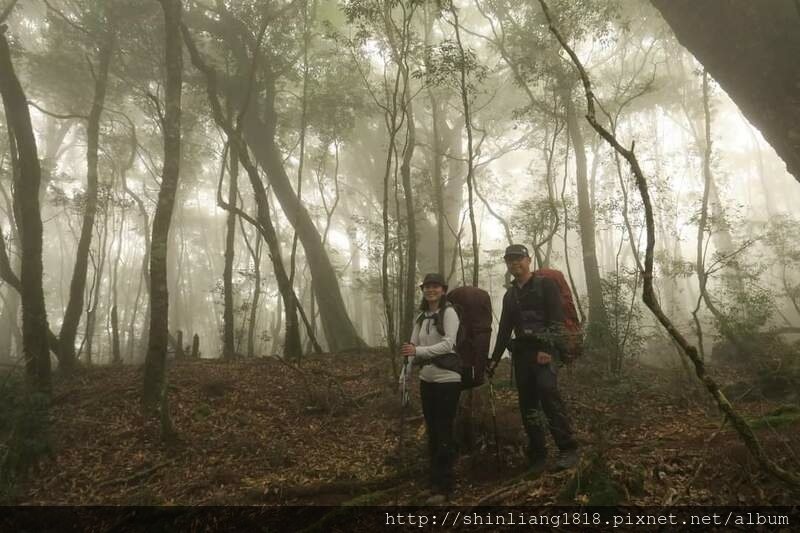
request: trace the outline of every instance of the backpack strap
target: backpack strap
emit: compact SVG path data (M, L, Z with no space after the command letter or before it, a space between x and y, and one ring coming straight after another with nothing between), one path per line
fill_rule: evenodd
M439 334L443 337L445 336L444 323L444 313L446 312L447 308L452 307L452 304L448 301L445 300L444 304L439 308L436 314L435 319L435 326Z

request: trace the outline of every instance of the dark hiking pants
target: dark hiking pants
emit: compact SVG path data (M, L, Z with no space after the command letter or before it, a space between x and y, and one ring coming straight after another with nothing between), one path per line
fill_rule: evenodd
M430 481L434 489L447 493L452 490L453 482L453 464L455 459L454 424L461 387L461 383L433 383L420 381L421 400L428 438L430 462Z
M537 348L515 346L513 353L514 372L516 376L520 414L529 440L528 454L529 460L546 455L546 445L544 429L545 420L558 448L563 451L576 449L577 445L572 432L564 403L558 389L556 363L541 365L536 363Z

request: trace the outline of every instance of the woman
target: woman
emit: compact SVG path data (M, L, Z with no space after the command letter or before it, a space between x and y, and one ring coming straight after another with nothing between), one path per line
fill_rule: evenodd
M410 341L401 347L401 355L409 358L414 365L419 367L421 400L428 438L430 457L430 480L433 494L426 503L437 504L446 502L453 487L453 466L455 455L453 428L461 387L461 376L458 370L458 357L454 352L459 323L458 313L446 300L447 285L442 275L433 273L426 275L420 287L423 293L419 314L415 322Z

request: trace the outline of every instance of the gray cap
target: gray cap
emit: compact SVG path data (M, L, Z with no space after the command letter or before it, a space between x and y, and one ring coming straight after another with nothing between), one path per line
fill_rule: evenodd
M528 250L524 245L520 244L512 244L507 247L504 255L504 259L513 256L530 257Z
M428 284L437 284L447 289L448 285L445 279L441 274L437 273L430 273L426 274L420 287L421 288Z

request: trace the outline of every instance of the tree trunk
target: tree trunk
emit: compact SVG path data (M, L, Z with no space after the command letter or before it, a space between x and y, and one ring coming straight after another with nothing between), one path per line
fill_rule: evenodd
M19 309L20 302L19 295L20 287L18 278L14 271L19 271L19 254L16 255L15 265L13 268L6 249L5 234L0 226L0 279L6 282L7 288L4 295L0 292L4 303L3 312L0 316L0 354L6 354L13 359L19 355L22 349L21 336L18 325ZM0 185L0 190L7 202L10 226L12 242L19 243L19 238L13 218L13 208L4 188ZM12 340L14 345L12 350Z
M800 15L796 0L774 0L759 2L747 0L729 0L725 2L698 2L691 0L650 0L672 28L680 42L693 54L733 100L752 124L757 127L787 165L787 170L800 180L800 110L797 81L800 76L800 33L797 20Z
M322 244L321 237L306 208L298 199L283 166L283 159L274 139L274 127L269 127L258 119L255 112L247 113L244 132L247 142L259 164L266 170L273 191L288 219L292 223L303 246L311 274L320 290L316 296L323 328L329 348L333 352L363 347L364 343L358 335L350 319L342 297L338 281L338 277Z
M252 161L238 126L234 129L233 125L225 118L218 97L216 74L202 59L187 29L183 27L183 34L193 65L205 75L207 93L215 121L224 132L231 147L235 146L239 160L246 172L254 192L257 208L257 214L255 219L236 209L237 213L245 218L260 231L267 244L277 282L286 313L286 335L283 356L291 358L300 357L302 349L299 332L298 313L298 301L283 263L281 249L276 230L272 222L268 197L255 165ZM227 209L235 209L227 204L222 206Z
M472 285L477 287L479 283L479 236L475 218L473 192L474 194L474 158L473 133L467 81L466 58L460 35L458 14L454 5L450 3L450 10L454 19L453 23L456 39L460 53L460 90L464 114L465 127L467 134L467 169L466 178L468 193L468 208L472 237L472 253L473 257L472 280Z
M251 245L244 230L243 222L240 218L242 234L254 264L254 280L253 295L251 301L250 314L248 323L247 340L247 356L252 359L255 355L255 340L256 324L258 313L258 307L260 302L261 288L261 272L260 267L261 261L262 239L261 235L257 230L255 234L256 243L254 249Z
M113 305L111 309L111 316L110 316L112 336L112 364L119 364L122 362L121 353L119 329L119 325L117 309L117 305Z
M17 326L18 307L19 303L18 293L12 287L0 293L3 303L3 311L0 315L0 358L8 362L13 361L16 357L16 347L12 348L12 341L18 337Z
M355 323L359 336L363 338L368 339L366 332L364 320L364 298L362 292L358 290L360 286L358 277L361 275L361 252L357 238L357 228L351 220L347 230L351 262L350 267L351 300Z
M104 269L107 255L108 231L108 209L111 207L107 204L104 209L102 238L98 249L99 263L94 264L94 268L92 284L89 292L90 300L90 306L87 312L85 335L86 351L86 360L87 364L92 364L94 335L96 323L97 311L99 303L102 285Z
M459 215L463 206L463 191L466 177L462 132L464 125L462 121L457 118L453 118L454 126L449 128L444 120L440 125L445 131L445 137L448 141L447 154L449 160L448 165L447 179L444 191L444 221L446 228L445 234L447 235L445 247L446 264L454 264L461 254L460 225ZM453 269L448 272L442 272L449 282Z
M730 326L729 322L712 300L707 290L708 276L705 263L705 236L707 229L709 205L714 187L714 178L711 166L712 153L711 122L710 107L708 95L708 74L704 72L702 89L704 113L704 137L702 143L698 142L698 146L703 148L703 174L704 184L696 247L696 268L700 294L706 306L715 318L722 334L743 354L747 349L741 337ZM731 238L729 234L717 246L727 247L727 249L718 248L719 252L728 253L732 248ZM702 342L700 343L701 355L703 352ZM740 286L742 280L738 278Z
M168 322L171 330L184 329L186 325L185 323L182 303L184 270L186 240L183 235L184 230L182 213L183 209L178 199L180 191L176 189L173 214L171 218L171 228L175 229L170 232L168 243L168 256L170 248L175 258L167 263L167 273L168 287L173 287L168 291L170 300ZM174 343L174 336L169 339Z
M576 161L576 175L578 206L578 214L584 269L587 287L589 311L588 318L589 322L597 327L587 331L598 333L607 326L608 322L604 302L595 242L595 225L590 203L585 144L580 128L577 111L569 89L562 86L561 91L561 98L566 111L568 132L572 143Z
M225 249L224 255L225 263L223 274L224 306L223 319L224 324L223 343L223 357L227 359L233 358L235 354L234 341L234 333L233 270L235 238L236 215L234 210L230 210L227 215ZM235 208L238 200L238 167L239 167L237 150L235 146L230 147L228 204Z
M11 154L19 171L14 176L14 198L15 216L20 237L21 260L20 289L22 304L23 353L26 365L26 374L30 382L36 389L49 392L51 387L51 371L48 347L48 327L43 287L42 239L43 229L38 195L41 178L41 173L34 134L28 109L27 100L14 69L4 27L0 27L0 91L10 132Z
M59 334L59 368L66 373L72 371L77 363L75 355L75 339L83 309L89 256L94 229L97 208L98 186L98 158L100 122L104 106L109 68L114 46L114 29L107 27L99 53L98 70L96 75L93 101L86 128L87 142L87 185L83 218L70 288L69 298Z
M411 166L416 140L416 131L412 104L410 94L408 75L406 73L406 87L404 91L406 97L405 108L407 133L406 144L403 151L403 157L400 169L402 180L405 201L407 228L407 250L405 274L405 291L400 332L401 339L405 340L410 339L412 330L415 311L415 297L417 289L416 271L417 261L417 233L415 220L416 214L414 207L414 196L411 178Z
M432 113L432 139L430 156L432 160L432 178L436 211L436 228L437 272L445 276L445 263L446 259L445 248L445 225L444 186L442 162L443 154L442 141L439 124L441 111L439 102L435 97L431 88L429 90Z
M164 156L162 180L153 221L150 261L150 322L148 348L145 365L143 401L146 408L152 408L158 405L165 379L169 308L167 281L167 253L171 218L179 179L181 148L181 130L182 51L180 29L182 8L180 0L160 0L164 14L166 81L165 113L163 122Z
M272 330L272 342L270 351L273 355L278 353L280 345L280 334L282 327L282 320L284 315L283 310L283 303L282 296L279 291L276 300L275 315L275 319Z

